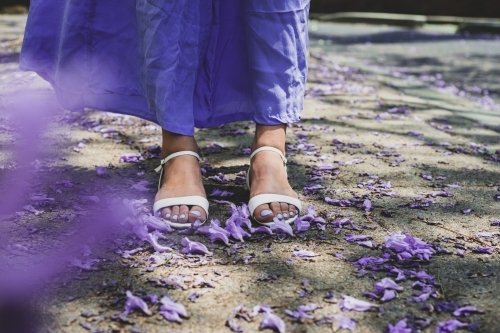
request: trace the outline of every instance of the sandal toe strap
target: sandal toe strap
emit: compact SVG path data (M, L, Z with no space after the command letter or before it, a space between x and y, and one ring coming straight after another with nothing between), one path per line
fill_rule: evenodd
M207 199L201 196L185 196L183 197L179 197L163 199L159 200L154 203L153 208L154 212L156 213L162 209L167 207L184 205L189 206L199 206L205 211L207 218L208 216L209 203Z
M249 210L252 216L253 216L255 209L259 206L263 204L268 204L274 202L280 202L290 204L295 206L298 210L300 212L302 208L300 200L289 196L276 194L260 194L262 195L257 195L250 199L248 205Z

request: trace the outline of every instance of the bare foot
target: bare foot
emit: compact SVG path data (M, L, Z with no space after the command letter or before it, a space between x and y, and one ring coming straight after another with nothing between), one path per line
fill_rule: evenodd
M198 160L194 156L188 155L182 155L169 160L164 166L162 185L155 198L155 201L169 198L187 196L201 196L206 198L206 194L203 185L203 180ZM160 215L165 219L175 223L192 223L198 220L205 221L207 217L204 209L199 206L191 206L182 205L163 208ZM162 156L163 158L175 152L186 150L196 152L199 150L193 137L178 135L163 130L163 141Z
M298 196L289 184L284 166L281 157L276 152L268 151L261 151L252 158L250 172L247 176L250 177L250 198L260 194L278 194L298 198ZM252 147L252 151L263 146L270 146L279 149L284 154L286 125L278 126L271 126L257 125L256 133ZM286 220L297 216L299 212L296 206L280 202L273 202L258 206L254 212L254 217L257 221L264 222L272 222L275 216L279 219Z

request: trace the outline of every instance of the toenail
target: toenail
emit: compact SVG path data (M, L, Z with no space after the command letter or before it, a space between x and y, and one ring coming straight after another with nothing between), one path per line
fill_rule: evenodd
M182 219L186 217L186 215L185 214L181 214L179 217L179 219Z
M286 214L285 212L283 215L284 218L287 218L288 216L287 212Z
M201 212L197 211L191 211L190 214L200 217L201 217L202 213L201 215Z
M283 219L283 215L282 214L278 214L277 217L279 219Z
M263 217L267 216L273 213L272 212L271 210L264 210L259 214Z
M293 212L289 212L290 216L294 216L296 214Z
M167 213L165 216L166 219L170 218L171 214Z
M178 216L177 215L173 215L172 218L172 220L177 220Z
M295 212L295 214L298 214L299 213L297 209Z

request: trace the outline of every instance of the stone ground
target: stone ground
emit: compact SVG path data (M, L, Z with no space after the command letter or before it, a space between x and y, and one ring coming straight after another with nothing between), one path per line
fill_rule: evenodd
M435 305L445 300L475 306L485 312L459 320L480 325L478 332L500 332L499 292L500 264L497 248L499 227L490 224L500 218L500 136L500 107L499 103L500 39L493 36L458 36L442 27L426 27L421 30L310 22L310 75L303 121L288 129L289 180L307 208L311 204L326 222L294 237L256 234L242 243L232 240L230 246L211 242L200 233L188 237L207 244L213 255L183 255L167 252L154 255L154 249L130 232L126 223L113 223L134 215L121 204L124 199L154 199L156 175L152 169L158 164L153 146L160 143L159 127L140 119L91 110L79 115L60 110L49 85L32 73L18 72L17 65L25 16L0 16L0 189L4 203L12 203L2 218L0 237L1 277L20 270L23 280L11 285L30 292L42 332L230 332L225 320L239 303L251 309L255 305L269 304L284 321L288 332L311 332L336 331L335 324L317 326L313 320L294 321L283 312L311 302L322 306L313 313L314 319L340 313L357 321L356 332L381 332L406 316L420 316L433 320L422 332L434 332L437 323L454 318L451 313L421 308L423 303L407 302L415 292L411 278L398 283L404 288L392 302L371 301L386 311L341 312L338 303L324 302L324 295L331 290L339 300L344 294L369 301L362 293L373 290L373 284L388 275L386 270L369 270L361 275L352 262L364 256L381 256L385 237L395 232L406 232L440 249L429 261L418 261L400 268L423 270L437 278L434 295L426 303ZM224 221L229 217L227 200L239 205L248 200L248 192L238 183L248 166L247 150L252 138L253 124L246 122L196 131L204 162L207 193L217 188L235 193L232 197L211 198L211 217ZM153 314L131 313L126 319L117 317L124 309L126 289L141 297L147 294L166 295L183 304L191 317L180 324L168 322L159 313L158 306L148 302ZM374 241L366 246L344 240L348 233L369 235ZM169 233L163 243L179 251L182 234ZM262 314L249 322L239 321L245 332L258 331ZM334 222L347 217L360 228L335 230ZM291 255L299 247L319 255L305 260ZM120 157L129 153L142 155L138 163L120 162ZM326 202L325 198L350 200L354 205L344 207ZM106 166L109 177L97 177L95 166ZM494 254L474 253L478 246L492 247ZM368 198L374 206L368 213L359 204ZM193 302L187 299L194 291L202 295ZM216 179L221 172L229 178L227 182ZM127 256L123 251L139 248L135 253ZM464 257L456 254L457 248L466 250ZM438 196L448 190L452 196ZM22 194L15 188L26 188Z

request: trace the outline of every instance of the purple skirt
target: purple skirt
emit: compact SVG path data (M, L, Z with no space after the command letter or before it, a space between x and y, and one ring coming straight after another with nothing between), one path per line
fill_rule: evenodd
M307 71L307 29L309 0L139 0L135 1L113 0L32 0L20 60L20 69L36 72L53 86L61 106L68 110L79 111L88 108L137 116L157 123L170 132L193 136L195 127L209 127L240 120L252 120L261 124L274 125L299 121L302 110Z

